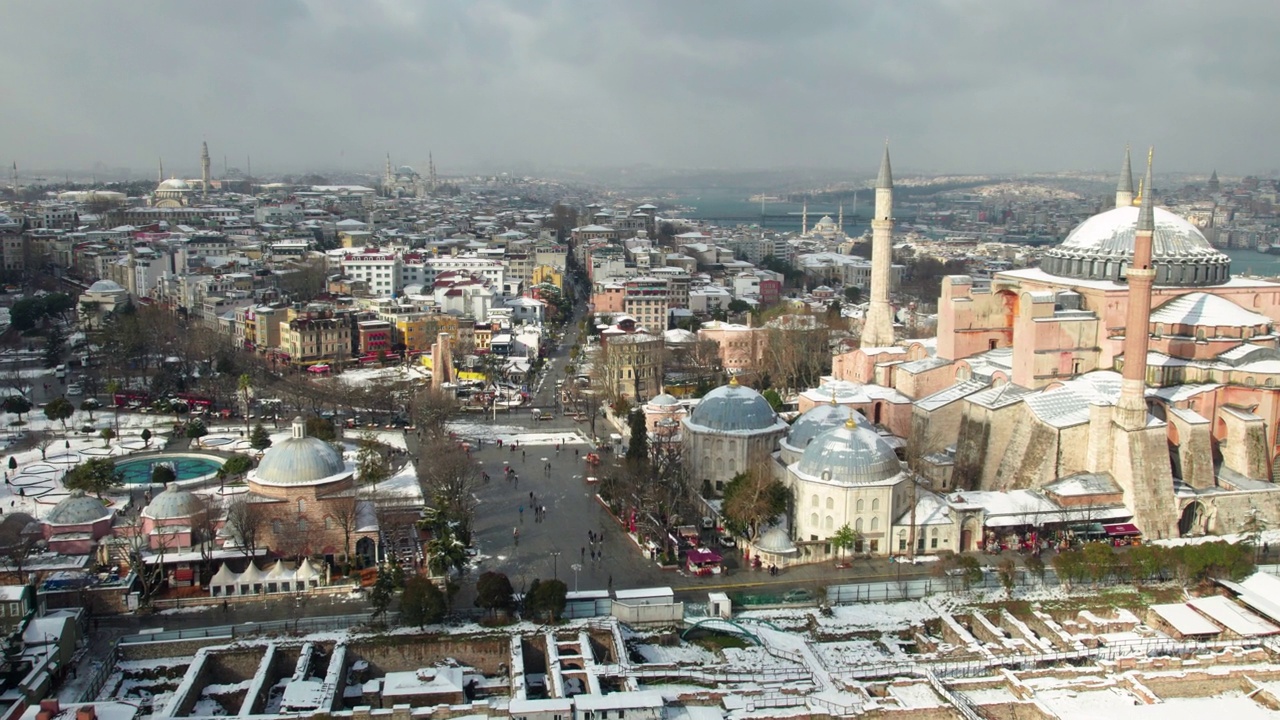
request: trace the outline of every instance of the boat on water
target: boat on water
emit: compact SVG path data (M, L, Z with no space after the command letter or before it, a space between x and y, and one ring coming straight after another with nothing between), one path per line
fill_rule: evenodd
M1267 254L1280 254L1280 246L1268 244L1269 243L1259 243L1255 248L1256 252Z

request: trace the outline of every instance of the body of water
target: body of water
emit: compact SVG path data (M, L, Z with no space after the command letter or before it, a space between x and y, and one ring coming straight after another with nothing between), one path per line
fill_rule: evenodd
M1280 276L1280 254L1265 254L1249 249L1223 249L1222 251L1232 259L1231 271L1233 275L1241 275L1246 274L1270 277Z
M126 484L150 484L154 467L158 465L167 465L173 468L177 481L191 480L217 472L222 464L219 459L187 456L178 457L161 455L140 459L116 461L116 468L121 473Z
M675 204L691 209L683 215L690 219L713 221L722 226L730 226L739 224L760 225L762 207L760 202L753 202L748 199L755 191L711 188L704 192L692 193L673 199ZM764 202L765 228L780 232L801 231L804 204L783 202ZM846 234L856 238L869 228L870 196L859 199L858 208L868 216L866 220L859 220L852 204L847 204L844 209L845 220L844 227ZM810 204L808 211L808 220L810 228L824 215L828 215L834 220L838 219L839 205Z

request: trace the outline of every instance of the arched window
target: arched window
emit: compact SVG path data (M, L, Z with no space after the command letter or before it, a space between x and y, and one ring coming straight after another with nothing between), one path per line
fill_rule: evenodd
M817 528L819 524L819 515L816 513L812 513L810 517L810 524L815 528Z
M332 524L332 518L328 516L324 517L324 529L327 531L333 529Z
M271 525L273 534L278 537L283 534L282 528L282 524L280 520L276 519L277 520L273 520Z
M834 508L834 499L830 497L826 499L826 509L830 510Z
M860 513L864 511L864 500L860 498L856 503L856 511Z
M872 511L878 511L880 504L879 498L873 498L871 506Z
M297 513L302 514L306 512L305 499L299 498L297 502Z
M824 519L824 528L829 530L833 529L833 525L834 521L833 516L827 515Z
M819 496L815 494L811 498L811 506L815 508L819 507Z
M300 518L297 523L297 528L300 534L304 534L308 531L308 524L305 518Z
M855 520L855 524L854 528L856 532L861 532L863 528L863 519L860 517Z
M939 532L938 528L933 528L932 530L931 528L931 533L932 537L938 537L939 533Z
M874 531L878 531L878 524L879 517L873 516L870 523L870 530L874 532Z

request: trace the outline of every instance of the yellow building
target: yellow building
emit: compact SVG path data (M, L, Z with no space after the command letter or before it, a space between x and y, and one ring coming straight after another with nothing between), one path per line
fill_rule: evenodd
M561 270L549 265L541 265L533 268L531 285L549 284L554 286L563 292L563 274Z
M342 362L351 358L351 331L349 323L343 318L325 317L298 317L280 325L280 349L288 354L290 363L297 365L315 364L326 361Z

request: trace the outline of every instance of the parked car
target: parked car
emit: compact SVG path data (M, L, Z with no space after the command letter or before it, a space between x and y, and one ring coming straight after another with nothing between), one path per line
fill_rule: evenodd
M82 387L78 384L72 384L67 387L66 394L69 396L77 396L82 395L83 391Z
M727 532L720 535L719 540L720 546L728 548L736 547L736 538L730 533Z
M785 592L782 599L786 603L802 603L811 602L815 599L812 592L803 588L798 588Z

